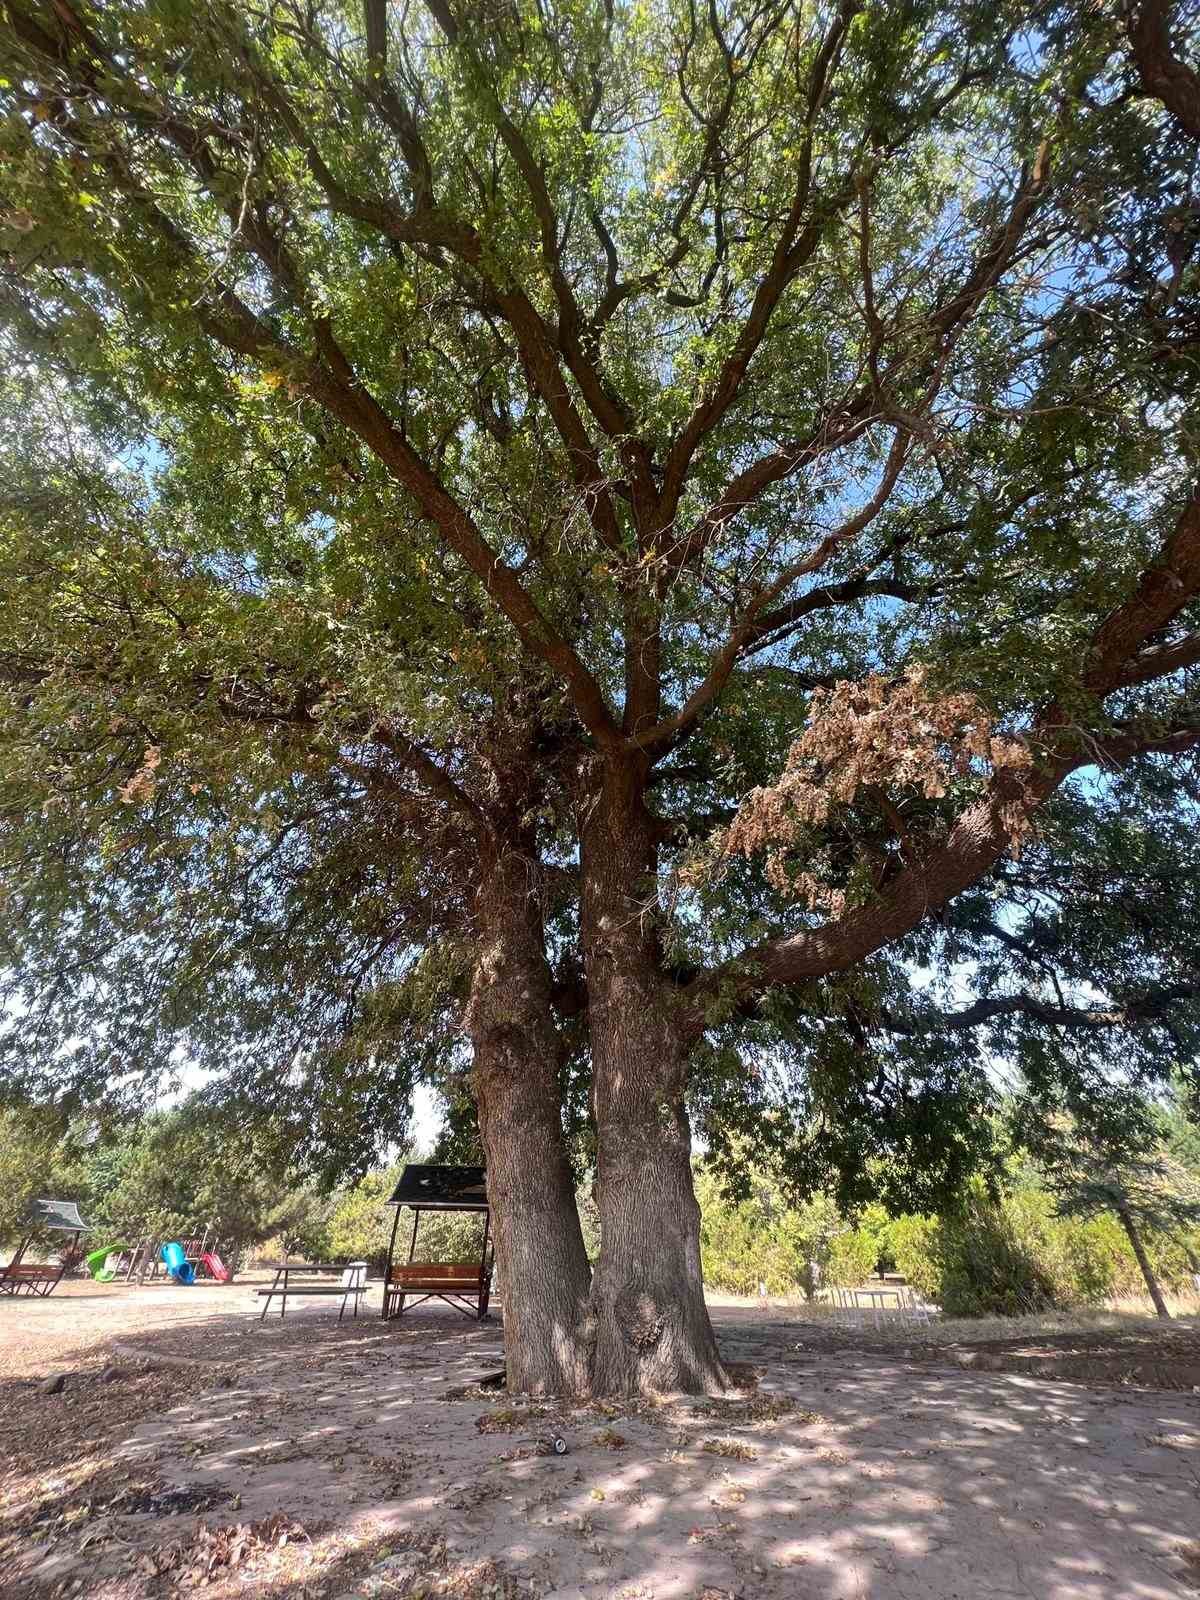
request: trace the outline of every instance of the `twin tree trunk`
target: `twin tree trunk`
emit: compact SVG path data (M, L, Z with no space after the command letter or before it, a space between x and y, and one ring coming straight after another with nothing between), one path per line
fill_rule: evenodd
M721 1392L730 1388L705 1307L699 1248L700 1215L692 1184L690 1130L684 1104L688 1050L674 1021L670 986L663 980L656 908L654 826L631 786L618 780L608 782L583 834L581 908L597 1146L597 1195L602 1248L590 1281L562 1129L558 1039L532 853L498 850L485 861L476 903L478 951L465 1022L475 1053L472 1077L486 1158L498 1264L502 1275L508 1387L528 1394L627 1395L656 1391Z
M507 1377L509 1389L534 1394L586 1394L590 1387L591 1350L588 1267L562 1131L558 1035L554 1024L540 904L531 861L516 851L499 850L483 863L482 883L476 898L477 954L465 1024L473 1046L472 1079L484 1147L496 1252L503 1285Z
M597 1198L601 1222L601 1247L592 1285L594 1328L593 1386L596 1393L620 1395L657 1391L720 1392L729 1387L704 1302L699 1243L700 1215L692 1184L690 1129L684 1105L688 1051L673 1017L673 996L662 975L657 902L655 825L641 804L637 774L610 771L583 830L581 912L592 1060L593 1108L597 1137Z

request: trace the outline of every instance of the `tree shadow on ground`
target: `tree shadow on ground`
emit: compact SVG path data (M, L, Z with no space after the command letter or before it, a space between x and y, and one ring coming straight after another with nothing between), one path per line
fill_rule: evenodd
M796 1308L789 1314L779 1306L725 1305L714 1312L729 1338L736 1338L742 1326L753 1326L757 1349L787 1352L800 1336L808 1348L855 1354L860 1359L902 1360L981 1371L1009 1372L1037 1378L1191 1391L1200 1388L1200 1318L1182 1314L1167 1321L1130 1312L1061 1317L1073 1326L1056 1328L1051 1317L924 1323L886 1314L876 1321L869 1316L854 1330L836 1324L825 1307Z
M144 1600L196 1588L219 1598L252 1589L266 1600L411 1592L414 1581L459 1597L557 1595L558 1600L860 1597L877 1600L1034 1596L1046 1600L1167 1600L1200 1578L1200 1404L1193 1395L1115 1390L940 1368L876 1352L813 1350L803 1327L715 1313L726 1351L741 1362L767 1357L762 1386L740 1402L668 1400L656 1405L526 1406L468 1385L501 1362L501 1330L423 1308L398 1327L370 1317L339 1325L324 1306L251 1329L142 1332L128 1390L109 1386L118 1418L63 1470L30 1472L21 1493L26 1552L44 1546L15 1595L64 1593L82 1577L95 1600ZM166 1487L197 1495L194 1508L164 1515L121 1508ZM221 1356L209 1365L168 1366L185 1340ZM160 1413L135 1386L161 1383L166 1372L176 1383ZM28 1391L30 1427L57 1400ZM567 1456L539 1453L555 1432L567 1439Z

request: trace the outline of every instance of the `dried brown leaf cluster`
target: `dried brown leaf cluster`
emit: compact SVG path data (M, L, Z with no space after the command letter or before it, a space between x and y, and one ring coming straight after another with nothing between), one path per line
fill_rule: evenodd
M216 1581L227 1571L242 1566L266 1550L284 1548L291 1542L308 1542L308 1535L302 1526L286 1515L277 1514L259 1522L212 1527L201 1522L189 1537L147 1553L141 1558L144 1570L152 1577L172 1573L179 1585L186 1588L202 1586Z
M1030 752L1022 741L995 732L990 713L974 695L963 692L939 696L928 689L924 668L913 668L897 681L878 674L815 692L806 729L791 747L778 782L751 791L719 845L723 856L765 854L767 879L777 888L837 915L845 908L845 894L810 872L794 872L787 855L809 829L825 826L836 808L850 805L866 791L912 790L929 800L944 797L955 778L968 775L976 763L993 769L1030 767ZM1025 829L1023 813L1013 808L1006 819L1014 844Z
M156 782L155 773L161 762L161 749L152 745L143 752L142 764L126 783L118 786L118 793L123 804L135 804L150 801L153 797Z
M743 1461L751 1461L757 1459L758 1450L744 1441L729 1437L712 1437L704 1440L700 1448L706 1453Z
M550 1414L549 1407L527 1406L515 1408L503 1408L482 1414L476 1420L476 1428L481 1433L513 1432L521 1429L544 1418Z

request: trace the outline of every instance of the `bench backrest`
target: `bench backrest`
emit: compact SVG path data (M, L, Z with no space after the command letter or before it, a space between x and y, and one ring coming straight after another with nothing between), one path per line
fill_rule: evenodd
M0 1268L0 1278L32 1280L55 1279L61 1276L63 1270L61 1266L50 1264L22 1263L12 1266Z
M433 1263L412 1262L392 1266L390 1282L412 1286L430 1283L441 1285L479 1285L485 1275L485 1268L479 1263Z

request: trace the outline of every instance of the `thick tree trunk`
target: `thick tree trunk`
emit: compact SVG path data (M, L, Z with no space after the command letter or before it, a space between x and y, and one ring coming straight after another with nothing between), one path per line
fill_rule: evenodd
M551 1008L551 981L545 955L542 922L529 860L514 851L503 851L485 863L476 903L478 950L465 1022L474 1048L472 1079L485 1151L497 1260L501 1271L508 1387L514 1392L581 1395L589 1392L592 1328L589 1304L590 1277L563 1137L559 1079L559 1042Z
M615 1395L673 1391L717 1393L729 1388L704 1302L699 1243L699 1209L693 1192L690 1131L685 1109L686 1055L674 1023L672 989L663 979L654 895L654 826L639 802L635 784L610 779L584 829L582 908L597 1145L597 1198L601 1222L601 1249L591 1288L595 1321L594 1392Z
M1137 1230L1132 1216L1126 1205L1118 1201L1116 1208L1118 1216L1127 1235L1145 1282L1157 1315L1161 1318L1170 1320L1170 1313L1158 1282Z

